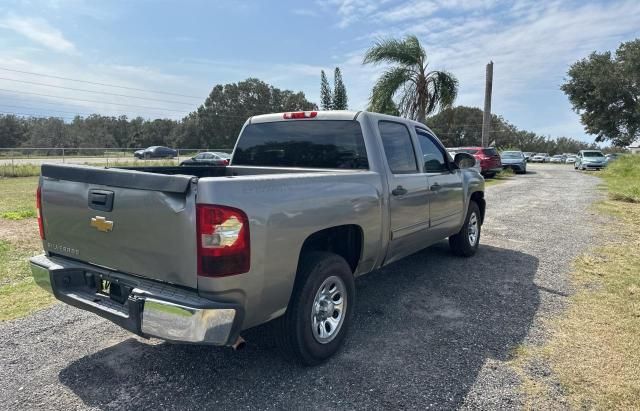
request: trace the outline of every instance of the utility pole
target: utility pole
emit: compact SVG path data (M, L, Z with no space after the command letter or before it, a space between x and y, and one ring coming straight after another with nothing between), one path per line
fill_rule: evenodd
M491 105L492 93L493 71L493 63L492 61L486 65L486 73L485 96L483 117L482 136L482 147L486 147L488 143L490 135L491 125Z

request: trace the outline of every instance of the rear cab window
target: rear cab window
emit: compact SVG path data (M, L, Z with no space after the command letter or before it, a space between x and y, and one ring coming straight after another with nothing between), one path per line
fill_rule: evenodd
M354 120L304 120L300 121L284 121L250 124L245 127L240 137L233 156L233 165L278 167L322 168L337 169L358 169L365 170L369 168L367 154L360 124Z

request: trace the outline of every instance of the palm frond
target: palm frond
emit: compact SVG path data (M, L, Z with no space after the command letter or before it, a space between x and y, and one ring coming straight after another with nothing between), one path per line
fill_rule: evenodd
M429 97L427 103L425 114L428 115L438 109L438 111L452 106L457 97L458 89L458 80L453 74L445 71L432 71L427 74L426 83L427 90L425 91Z
M406 83L411 81L410 71L402 67L395 67L383 73L374 86L372 92L370 99L370 107L371 111L379 111L388 105L389 100L393 100L393 97L401 86Z
M387 63L395 63L408 66L420 65L427 56L417 37L411 34L403 39L383 39L379 40L366 52L363 60L363 64L374 63L372 64Z

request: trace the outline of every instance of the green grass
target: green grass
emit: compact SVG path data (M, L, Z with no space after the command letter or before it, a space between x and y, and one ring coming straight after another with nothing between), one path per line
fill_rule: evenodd
M606 169L602 172L602 177L606 182L610 197L615 200L636 203L640 203L640 156L636 155L627 155L619 158L608 165Z
M34 251L18 248L12 245L10 241L0 240L0 321L8 320L18 318L50 305L55 300L52 296L36 285L31 276L28 259Z
M40 172L40 166L31 164L19 164L15 165L7 164L0 164L0 176L5 178L10 177L21 177L38 176Z
M5 212L0 214L0 218L2 218L10 220L21 220L27 218L34 218L37 216L36 211L32 210L20 210L18 211L11 211Z
M37 177L16 178L0 179L0 321L8 320L24 316L49 305L54 301L53 297L37 286L32 279L28 261L29 257L42 251L35 221L35 193L38 181Z
M597 211L611 217L614 221L601 228L606 236L612 239L576 259L571 277L577 290L564 314L547 322L552 336L542 346L524 346L517 350L514 365L522 377L527 403L525 408L536 409L556 408L558 404L558 382L567 405L573 409L640 409L640 204L633 188L637 186L640 173L640 157L615 160L603 174L604 180L610 199L596 206ZM530 363L546 363L552 371L550 376L529 373Z
M0 217L4 218L15 219L11 217L21 215L24 219L29 214L35 218L35 197L38 181L38 177L22 177L18 178L0 178Z

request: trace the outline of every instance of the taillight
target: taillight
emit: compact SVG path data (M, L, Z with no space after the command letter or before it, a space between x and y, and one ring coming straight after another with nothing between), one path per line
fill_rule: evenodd
M197 204L196 209L197 216L196 223L197 227L198 267L198 275L202 276L213 277L241 274L250 271L250 242L248 218L244 212L235 208L217 205Z
M39 229L39 233L42 240L46 239L45 238L43 224L41 207L42 203L41 198L41 188L39 185L36 192L36 208L38 225Z
M224 159L224 163L225 165L229 165L230 164L230 160L228 159Z
M306 111L302 111L300 112L294 112L284 113L283 118L286 119L299 119L310 118L314 118L319 114L315 111L305 112Z

